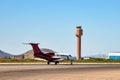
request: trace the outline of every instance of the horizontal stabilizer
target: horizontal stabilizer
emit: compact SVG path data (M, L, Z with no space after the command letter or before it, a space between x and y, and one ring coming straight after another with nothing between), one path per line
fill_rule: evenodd
M23 44L27 45L36 44L40 44L38 43L24 43Z

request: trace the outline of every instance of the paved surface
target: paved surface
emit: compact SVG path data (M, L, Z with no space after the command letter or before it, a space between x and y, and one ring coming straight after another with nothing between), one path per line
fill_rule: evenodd
M65 65L50 65L34 64L0 64L0 80L120 80L120 64L84 64L68 65L69 64Z

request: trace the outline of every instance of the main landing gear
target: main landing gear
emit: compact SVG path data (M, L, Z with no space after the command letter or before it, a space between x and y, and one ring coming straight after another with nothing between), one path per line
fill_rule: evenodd
M56 61L55 64L56 65L60 62ZM48 61L47 63L49 66L50 62L50 61Z
M56 65L60 62L56 61L55 64Z
M49 65L50 63L48 60L47 64Z

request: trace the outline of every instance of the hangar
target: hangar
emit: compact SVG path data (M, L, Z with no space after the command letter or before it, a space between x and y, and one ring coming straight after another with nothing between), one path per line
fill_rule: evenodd
M120 52L110 52L112 53L108 53L108 59L112 59L116 60L120 59Z

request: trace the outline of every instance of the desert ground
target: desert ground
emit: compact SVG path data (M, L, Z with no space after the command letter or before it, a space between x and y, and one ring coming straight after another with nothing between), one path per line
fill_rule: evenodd
M120 64L76 64L72 65L66 64L53 65L52 63L52 65L40 64L0 64L0 80L120 80Z

